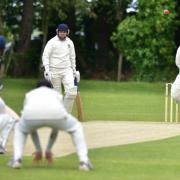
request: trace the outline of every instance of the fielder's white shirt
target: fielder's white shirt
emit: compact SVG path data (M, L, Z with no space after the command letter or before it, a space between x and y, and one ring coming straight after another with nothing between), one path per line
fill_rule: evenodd
M43 66L48 70L51 68L65 69L71 67L75 72L76 66L75 59L76 57L75 52L74 45L71 39L67 37L66 38L65 40L61 41L57 35L56 36L49 40L46 45L42 56Z
M62 95L53 89L45 87L41 87L33 90L26 94L24 103L24 107L22 111L22 118L28 120L39 120L39 119L43 120L47 120L64 119L67 115L67 113L65 109L63 104L63 100Z

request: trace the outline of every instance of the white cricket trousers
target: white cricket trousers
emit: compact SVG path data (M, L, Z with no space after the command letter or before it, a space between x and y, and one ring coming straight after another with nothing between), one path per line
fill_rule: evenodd
M61 69L55 68L50 68L52 75L51 81L54 88L55 89L62 94L62 89L61 84L63 84L65 92L64 103L64 105L68 113L71 113L73 108L74 101L76 97L77 93L77 86L74 85L74 80L72 68Z
M14 142L13 140L14 155L13 159L15 160L22 159L23 152L27 137L27 135L31 133L37 129L41 127L47 126L50 127L55 130L61 130L65 131L70 134L73 142L75 146L79 161L88 162L88 152L86 143L82 126L78 120L74 117L71 115L69 113L66 119L52 120L30 120L20 119L20 121L16 124L14 132Z
M0 144L4 149L9 135L14 126L16 121L14 121L16 120L12 118L7 114L0 114Z

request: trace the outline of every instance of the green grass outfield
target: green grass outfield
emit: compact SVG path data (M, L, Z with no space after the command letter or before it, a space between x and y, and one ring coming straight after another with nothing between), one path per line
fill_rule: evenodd
M104 81L100 81L82 80L80 83L80 92L82 97L84 108L85 116L85 120L114 120L147 121L164 121L164 117L165 85L164 83L154 83L132 82L122 82L120 83L116 82ZM24 95L27 91L34 87L35 87L36 80L32 79L5 79L3 83L4 85L4 89L2 95L8 105L14 109L19 113L22 107ZM76 112L74 109L74 115Z
M171 138L165 140L148 142L144 143L138 143L134 144L117 146L106 148L102 148L90 150L90 156L94 165L95 165L95 170L88 172L81 172L77 170L78 162L75 154L70 155L62 158L55 159L54 165L49 168L43 164L39 167L32 167L32 158L28 157L24 158L24 167L20 170L11 169L6 166L6 164L10 157L8 156L0 156L0 180L11 180L9 179L17 180L61 180L105 180L156 180L180 180L180 136Z
M50 180L48 179L57 180L61 179L64 180L129 180L180 180L180 136L171 138L165 140L117 146L105 148L93 149L88 152L96 170L89 172L82 172L78 171L78 161L75 154L60 158L56 158L53 166L48 168L47 166L43 165L39 167L32 167L32 157L25 157L23 163L24 167L20 170L9 169L6 165L7 162L10 158L10 156L0 156L0 180L37 180ZM164 121L164 83L145 83L125 82L121 83L100 81L81 81L80 86L85 112L86 120L119 120ZM2 95L8 105L18 112L21 110L25 93L35 86L36 79L6 79L4 82L4 88Z

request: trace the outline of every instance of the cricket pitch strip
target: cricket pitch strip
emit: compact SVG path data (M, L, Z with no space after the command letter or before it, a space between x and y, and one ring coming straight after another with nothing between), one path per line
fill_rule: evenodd
M92 121L90 122L83 122L82 125L83 125L87 143L89 149L96 148L127 144L134 143L149 141L163 139L171 137L180 135L180 124L176 123L152 122L127 121ZM59 157L67 155L76 152L71 139L70 135L64 132L60 131L56 142L52 150L54 157ZM38 130L42 147L45 149L47 142L51 129L49 128L42 128ZM28 137L24 151L24 155L31 156L35 150L31 140L29 136ZM12 155L12 144L13 138L11 133L7 145L7 153Z

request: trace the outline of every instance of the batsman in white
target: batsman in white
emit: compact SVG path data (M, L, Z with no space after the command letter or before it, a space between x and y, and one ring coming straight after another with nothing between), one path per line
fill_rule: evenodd
M69 33L69 29L67 25L65 24L59 24L59 25L56 30L57 35L48 41L46 45L43 53L42 58L43 65L45 69L44 73L44 77L51 82L53 86L56 90L61 92L61 84L63 84L65 92L64 103L65 109L66 107L67 112L71 113L72 111L73 106L77 93L77 86L74 85L74 79L76 76L78 83L80 79L80 75L79 71L76 71L76 57L74 45L71 39L68 37Z
M6 151L6 144L8 139L9 133L10 135L11 129L12 131L16 122L19 117L13 110L6 105L2 98L0 98L0 154L4 154Z
M179 102L180 100L180 47L179 47L176 53L176 57L175 61L177 68L178 66L179 72L179 73L176 78L172 85L171 90L171 96L177 101L175 102Z
M65 131L71 135L74 144L76 148L77 153L80 163L79 169L87 171L93 168L89 160L88 156L88 152L83 130L81 123L77 119L67 112L64 107L63 102L62 95L53 89L51 83L46 80L38 81L37 88L27 93L25 98L24 105L22 112L22 115L19 121L16 125L14 131L14 142L13 146L14 150L13 159L7 164L13 168L21 168L22 164L22 157L26 139L28 134L33 134L38 135L36 130L41 127L47 126L52 128L52 134L50 135L47 147L45 151L45 158L51 162L52 158L51 148L55 141L54 136L53 138L53 133L61 130ZM38 158L35 160L41 160L42 156L42 150L40 142L36 143L36 153Z

